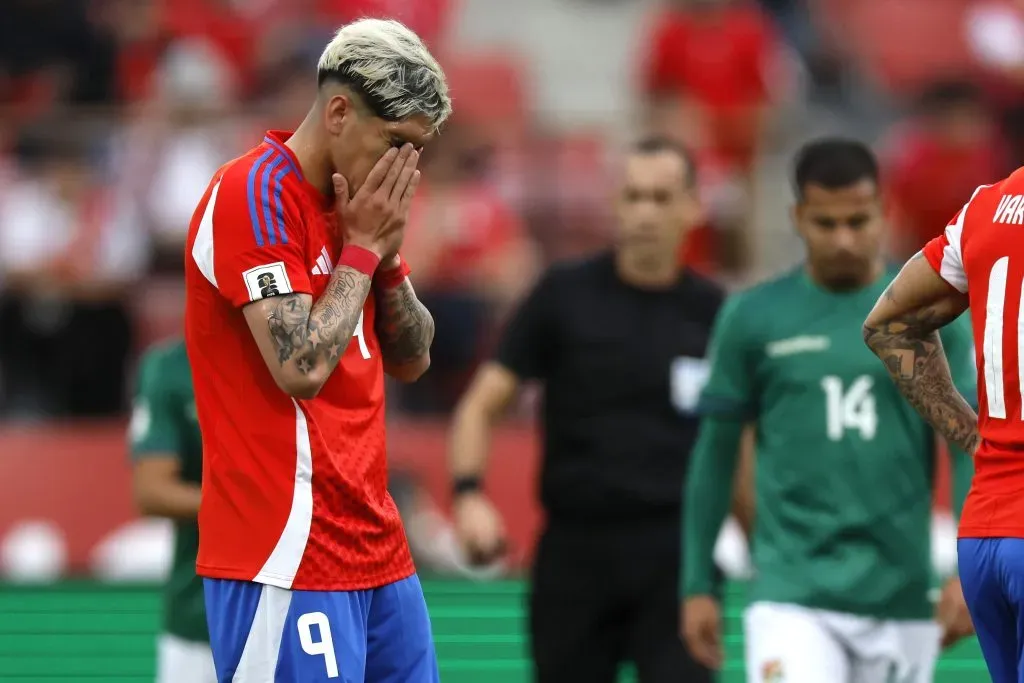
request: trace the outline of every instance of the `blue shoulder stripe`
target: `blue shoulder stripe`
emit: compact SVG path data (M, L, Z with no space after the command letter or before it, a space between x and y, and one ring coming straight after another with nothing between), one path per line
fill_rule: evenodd
M283 178L294 171L294 167L289 166L279 169L274 176L274 187L275 217L277 229L281 244L288 244L288 239L285 227L284 214L282 200Z
M737 399L710 395L703 393L700 398L697 409L698 414L702 416L715 417L726 419L750 418L756 415L754 407L743 401Z
M264 239L262 229L260 223L260 215L256 201L256 183L260 168L276 152L272 148L265 152L254 162L249 171L247 183L247 196L249 213L255 240L257 245L261 247L264 246Z
M263 217L267 231L269 244L273 245L277 243L274 228L271 217L269 192L270 180L273 171L285 161L285 158L279 154L275 154L273 158L263 166L263 170L261 178L261 186L260 204L263 210Z
M301 172L291 160L291 156L288 152L284 145L269 136L265 136L264 142L270 145L285 157L286 163L292 172L294 172L299 179L303 179L303 176Z

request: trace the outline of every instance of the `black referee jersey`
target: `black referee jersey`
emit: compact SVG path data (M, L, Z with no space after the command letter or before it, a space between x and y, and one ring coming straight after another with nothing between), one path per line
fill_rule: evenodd
M705 354L713 321L725 295L715 283L686 270L671 288L647 291L624 283L617 274L612 252L583 260L553 266L544 275L509 322L495 359L520 378L543 381L541 499L550 520L581 521L622 520L669 516L678 521L682 484L698 425L695 407L707 374Z
M687 271L671 287L648 291L624 283L617 274L612 252L586 260L558 265L548 270L508 323L496 360L522 379L539 379L545 386L542 410L543 448L540 487L548 521L536 548L530 582L529 617L535 683L614 683L620 662L633 661L641 683L710 683L713 675L694 661L678 637L678 582L680 562L680 508L683 480L698 424L695 408L707 374L704 358L714 318L725 296L715 284Z

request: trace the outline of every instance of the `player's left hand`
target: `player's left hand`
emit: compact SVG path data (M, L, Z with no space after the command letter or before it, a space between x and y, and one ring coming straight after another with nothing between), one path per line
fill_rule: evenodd
M936 619L942 629L942 637L941 644L942 648L946 648L954 644L963 638L974 634L974 629L962 590L960 580L954 577L947 582L943 588L936 610Z
M389 149L377 162L361 187L351 197L347 180L340 172L332 175L337 213L339 217L345 243L362 247L373 252L383 260L390 260L398 251L401 245L412 199L419 183L420 173L416 168L420 154L409 144L405 144L399 150Z

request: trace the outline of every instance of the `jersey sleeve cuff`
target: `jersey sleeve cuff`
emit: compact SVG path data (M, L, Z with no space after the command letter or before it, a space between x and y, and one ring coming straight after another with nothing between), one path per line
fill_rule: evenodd
M714 595L714 583L710 576L706 577L696 576L686 576L685 573L680 582L679 591L679 598L684 599L701 595Z
M728 397L709 395L705 393L701 398L698 407L698 412L701 416L740 419L750 418L754 412L749 404L743 401Z
M943 235L931 240L921 251L926 261L941 279L961 293L967 293L966 277L963 273L957 257L953 259L957 264L944 268L944 263L948 257L946 251L951 248L945 236Z
M154 457L164 457L171 456L178 457L179 448L179 444L165 443L163 444L154 442L132 447L130 454L132 460L142 460Z
M926 260L933 269L938 273L941 271L941 267L942 253L941 249L934 248L929 244L922 252Z
M499 351L492 360L510 372L516 377L521 380L531 380L540 379L540 373L533 367L533 363L513 357Z
M284 287L262 287L257 290L246 288L231 298L232 304L238 308L243 308L253 303L279 296L285 296L291 294L307 294L312 295L312 288L304 283L296 283L289 280Z

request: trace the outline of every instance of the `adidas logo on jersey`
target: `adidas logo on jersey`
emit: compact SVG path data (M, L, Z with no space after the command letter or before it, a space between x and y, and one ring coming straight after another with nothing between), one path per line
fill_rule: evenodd
M317 259L316 263L311 272L314 275L330 275L333 271L334 268L325 245L321 250L321 252Z
M767 356L773 358L809 352L819 352L827 350L830 346L830 339L825 336L818 336L803 335L773 342L766 345L765 350Z

